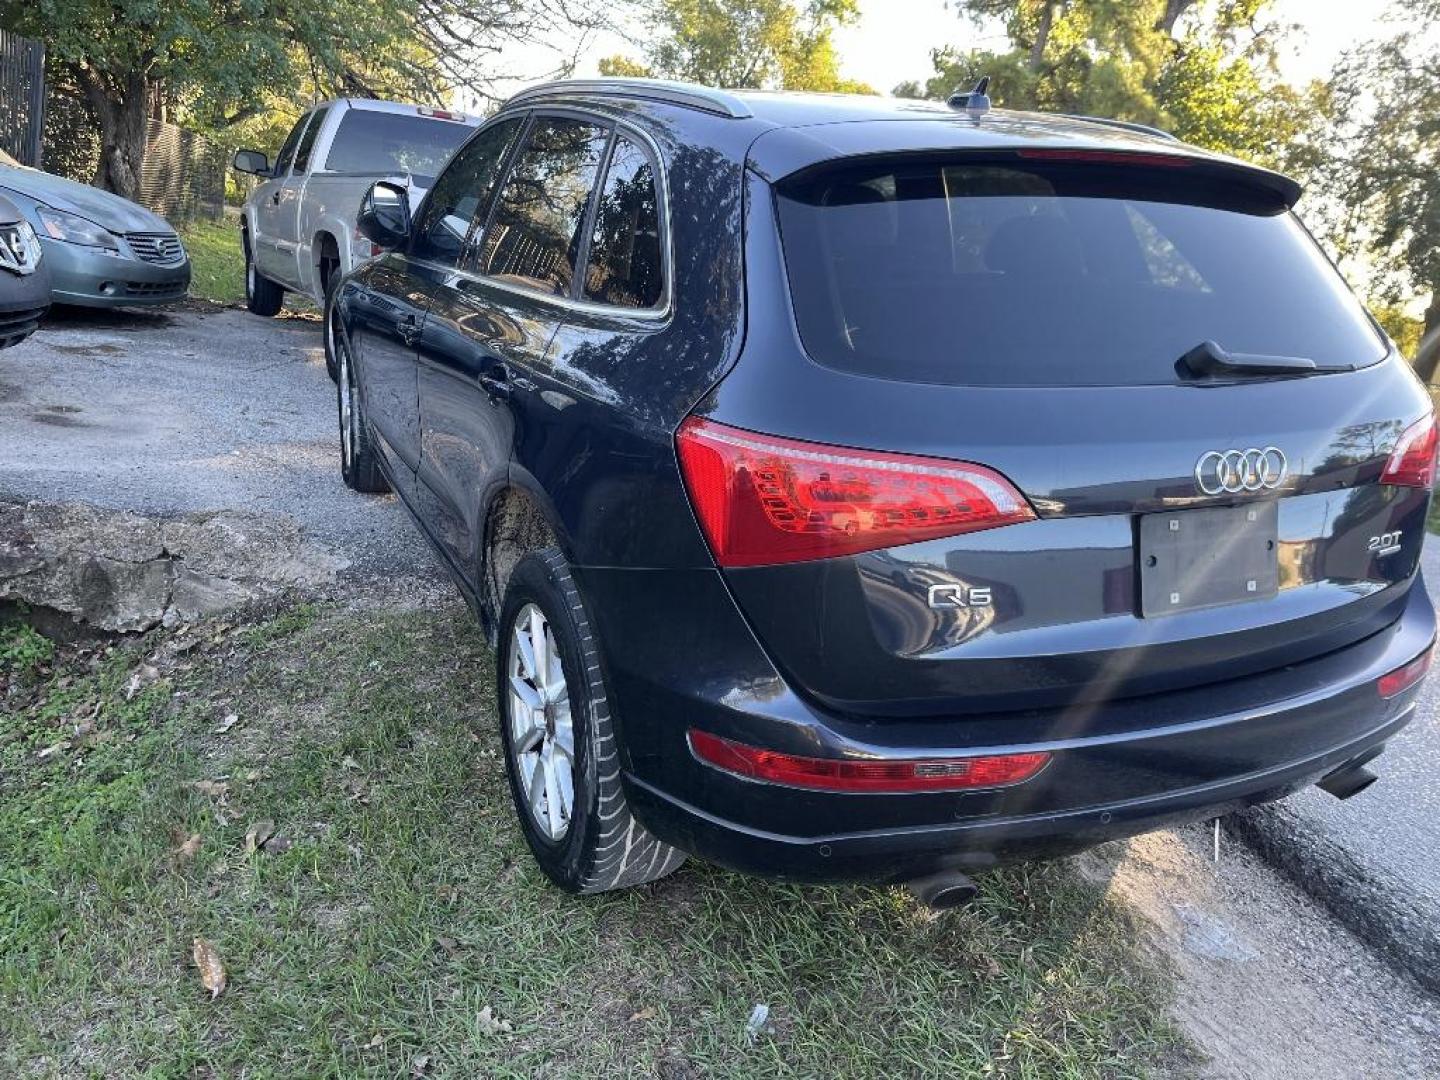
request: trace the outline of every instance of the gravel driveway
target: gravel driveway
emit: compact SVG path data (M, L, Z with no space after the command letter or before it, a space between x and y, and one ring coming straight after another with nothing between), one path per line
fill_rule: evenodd
M350 563L342 575L351 579L401 574L439 581L444 572L393 496L363 496L344 488L339 475L334 388L325 371L318 318L301 316L264 320L242 311L219 309L214 313L89 313L71 309L54 315L34 338L0 354L0 495L54 502L83 501L100 507L163 515L225 509L278 513L293 519L308 537Z

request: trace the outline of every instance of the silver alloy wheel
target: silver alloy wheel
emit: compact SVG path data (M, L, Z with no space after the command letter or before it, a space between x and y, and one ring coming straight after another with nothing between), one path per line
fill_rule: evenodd
M534 604L526 604L519 612L512 627L508 662L510 743L520 787L534 823L552 840L562 840L569 828L574 802L575 741L567 686L556 638L542 610Z
M348 352L340 342L337 334L334 342L338 363L338 382L340 402L340 422L342 446L342 458L346 468L353 467L354 439L354 425L355 421L352 397Z

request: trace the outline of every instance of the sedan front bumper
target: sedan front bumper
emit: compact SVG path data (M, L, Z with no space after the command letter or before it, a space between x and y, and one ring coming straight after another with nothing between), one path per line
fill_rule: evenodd
M96 249L42 237L41 241L52 282L52 300L56 303L95 307L108 307L162 304L182 299L187 295L191 274L190 259L171 266L156 265L137 259L104 254Z

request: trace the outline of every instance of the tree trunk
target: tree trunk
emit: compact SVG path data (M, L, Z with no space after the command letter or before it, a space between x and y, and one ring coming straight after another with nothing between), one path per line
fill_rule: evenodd
M1039 72L1043 63L1044 52L1053 26L1054 16L1054 3L1047 0L1042 6L1040 19L1035 38L1030 51L1029 62L1029 67L1032 72Z
M143 164L146 147L151 89L143 72L129 72L107 77L87 67L77 67L73 73L97 119L100 130L100 154L94 185L132 200L139 199Z
M1431 301L1425 313L1423 335L1413 363L1414 369L1423 382L1429 385L1435 381L1437 370L1440 366L1440 284L1432 290Z
M1186 10L1193 6L1196 0L1166 0L1165 8L1156 25L1156 29L1160 30L1173 38L1175 25Z

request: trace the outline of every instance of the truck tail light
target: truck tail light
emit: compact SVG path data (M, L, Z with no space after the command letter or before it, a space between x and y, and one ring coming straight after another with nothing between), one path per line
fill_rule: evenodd
M1381 484L1423 488L1432 488L1435 479L1437 446L1440 446L1434 415L1428 415L1407 428L1400 436L1381 476Z
M692 417L681 425L676 437L679 461L691 501L717 564L723 567L767 565L839 556L998 527L1034 519L1035 514L1022 495L1001 475L984 466L904 454L849 449L755 433Z
M916 759L865 760L802 757L751 746L691 728L687 737L694 757L723 771L749 779L793 787L840 792L896 793L986 789L1013 785L1033 778L1051 758L1045 751L996 755Z

